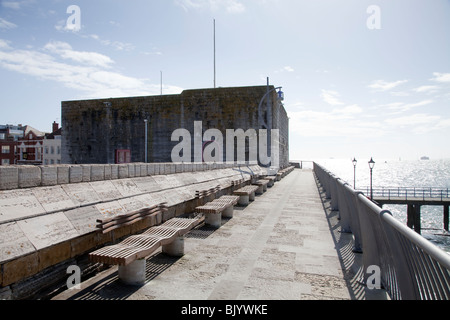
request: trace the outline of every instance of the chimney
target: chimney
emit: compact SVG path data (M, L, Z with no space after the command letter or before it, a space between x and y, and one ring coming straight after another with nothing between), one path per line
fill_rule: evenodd
M52 129L52 133L56 132L59 128L59 124L54 121L53 124Z

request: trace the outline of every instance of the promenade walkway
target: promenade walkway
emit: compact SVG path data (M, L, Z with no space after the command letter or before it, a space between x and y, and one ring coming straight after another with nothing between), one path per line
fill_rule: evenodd
M147 260L147 283L140 287L125 286L118 281L116 266L82 283L80 290L68 290L53 298L57 300L77 299L82 300L107 300L111 299L130 300L285 300L386 299L384 290L369 290L360 283L362 272L358 255L352 254L350 234L341 234L336 212L330 212L327 201L323 203L312 171L308 169L296 169L246 207L236 207L233 219L223 219L221 229L215 230L205 227L192 231L185 240L185 255L181 258L172 258L158 252Z

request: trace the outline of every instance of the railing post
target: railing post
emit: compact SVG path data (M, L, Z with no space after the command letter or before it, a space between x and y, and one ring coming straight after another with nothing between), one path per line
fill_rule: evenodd
M450 205L446 204L444 206L444 230L449 231L449 206Z

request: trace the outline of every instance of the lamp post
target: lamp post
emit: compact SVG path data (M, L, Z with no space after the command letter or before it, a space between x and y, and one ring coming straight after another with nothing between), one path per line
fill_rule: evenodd
M267 123L265 120L264 114L262 110L262 105L265 100L269 95L271 93L274 91L278 90L277 95L277 101L280 102L284 100L284 92L280 89L282 89L282 87L278 87L270 89L269 88L269 78L267 78L267 91L261 99L258 106L258 115L261 127L267 129L268 133L268 150L271 150L271 142L272 116L272 108L270 104L270 98L267 105L267 117L266 115Z
M354 168L354 189L356 189L356 170L357 160L354 158L352 161Z
M144 119L145 127L145 163L149 162L148 161L148 141L147 143L148 135L148 120L146 119Z
M370 199L373 200L373 196L372 179L372 173L375 163L373 160L373 158L370 158L372 159L368 162L370 170Z

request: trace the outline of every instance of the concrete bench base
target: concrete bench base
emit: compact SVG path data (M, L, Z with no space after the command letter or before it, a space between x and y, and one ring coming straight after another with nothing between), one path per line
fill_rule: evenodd
M119 265L118 270L118 277L121 282L128 285L132 285L141 286L145 284L146 278L146 259L142 258L134 261L126 265ZM178 237L170 243L162 246L162 252L165 254L176 257L182 257L184 254L184 236Z
M229 207L222 212L222 216L225 218L232 218L234 213L234 206L231 206Z
M264 193L264 187L263 185L259 185L258 189L256 190L256 194L260 195Z
M162 246L162 252L168 255L175 257L182 257L184 254L184 243L185 237L183 236L179 236L181 237L178 237L170 243Z
M205 216L205 224L215 228L219 228L221 227L222 213L206 213Z
M144 285L146 277L146 259L140 259L134 261L127 265L123 266L120 265L118 269L118 276L121 282L128 285Z
M238 204L242 206L246 206L249 205L250 199L250 195L240 195L240 197L238 203Z

